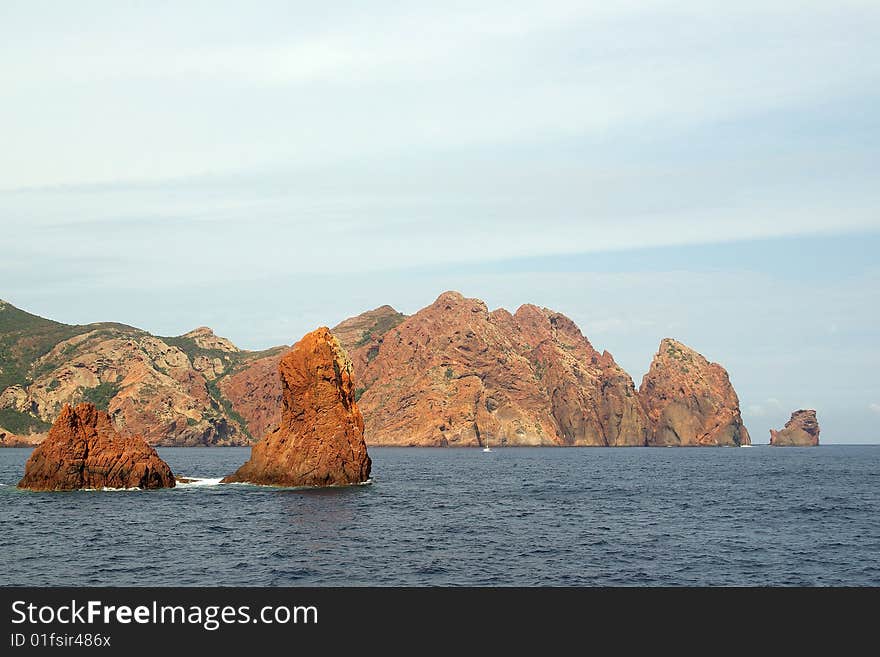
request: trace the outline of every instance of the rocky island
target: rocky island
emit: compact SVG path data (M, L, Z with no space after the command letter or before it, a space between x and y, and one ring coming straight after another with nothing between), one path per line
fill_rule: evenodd
M82 403L74 407L66 405L50 430L47 437L33 452L26 463L24 476L18 484L19 488L48 491L113 488L130 488L151 489L175 487L175 478L168 464L140 436L122 436L115 429L108 414L98 410L92 403Z
M818 446L820 430L815 409L802 409L794 411L783 429L779 431L770 430L770 446Z
M250 459L233 474L224 479L223 483L244 482L265 485L288 486L324 486L362 483L369 479L371 464L364 439L364 421L355 399L351 360L328 328L323 327L306 335L279 361L278 372L282 395L281 421L279 425L253 446Z

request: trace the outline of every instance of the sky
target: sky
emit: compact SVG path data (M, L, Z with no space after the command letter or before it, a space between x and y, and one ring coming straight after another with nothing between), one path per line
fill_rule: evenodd
M450 288L512 310L524 302L547 306L571 316L598 349L608 349L639 384L662 337L676 337L728 368L755 443L765 443L797 407L817 408L824 443L880 442L880 330L880 4L871 2L518 2L50 2L5 0L0 12L0 297L30 312L70 323L116 320L170 336L204 324L249 350L294 342L305 332L386 303L411 314Z

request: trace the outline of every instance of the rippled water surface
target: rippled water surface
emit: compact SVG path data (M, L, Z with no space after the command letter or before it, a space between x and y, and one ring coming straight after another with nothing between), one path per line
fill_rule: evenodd
M880 585L880 446L824 446L817 448L687 449L499 449L488 455L476 449L414 449L372 448L374 484L326 490L285 490L210 482L160 491L33 493L15 489L30 449L0 449L0 553L4 562L0 584L11 585L716 585ZM249 449L159 449L176 474L211 479L230 472L247 459Z

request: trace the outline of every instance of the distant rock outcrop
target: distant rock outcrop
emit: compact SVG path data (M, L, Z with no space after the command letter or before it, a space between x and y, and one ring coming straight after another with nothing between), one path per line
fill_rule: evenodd
M738 398L725 369L716 363L711 363L701 355L678 341L666 337L662 342L639 389L639 396L651 422L651 431L648 444L655 446L736 446L750 443L750 437L742 422Z
M175 478L170 468L140 436L121 436L115 429L108 414L98 410L92 403L82 403L75 407L66 405L50 430L48 436L34 451L26 463L24 476L17 486L33 490L63 490L117 488L155 489L175 486Z
M793 412L790 419L781 431L770 430L770 446L818 446L820 430L815 409L801 409Z
M240 351L232 342L225 338L218 336L209 327L201 326L181 336L181 338L192 340L195 345L201 349L212 351L218 351L228 353L237 353Z
M282 395L282 408L280 425L253 446L250 459L233 474L224 479L224 483L239 482L283 486L323 486L361 483L369 479L371 464L364 440L364 422L354 398L351 361L339 342L326 327L322 327L304 336L281 360L278 368Z
M33 447L37 445L45 439L46 435L45 433L21 435L17 435L12 432L0 427L0 447Z

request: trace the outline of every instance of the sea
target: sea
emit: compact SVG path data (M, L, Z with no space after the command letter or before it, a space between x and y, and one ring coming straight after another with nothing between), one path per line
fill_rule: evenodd
M370 448L374 477L368 485L323 489L284 489L218 482L248 458L249 448L159 448L175 474L198 479L174 489L153 491L28 492L15 488L31 449L0 449L0 584L36 586L530 586L880 586L880 446L827 445L813 448L498 448L487 454L478 449Z

